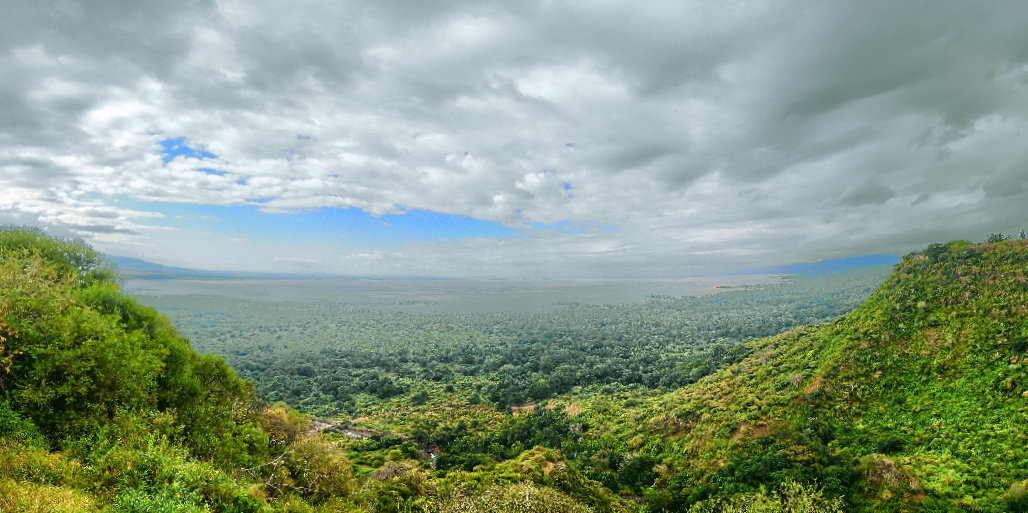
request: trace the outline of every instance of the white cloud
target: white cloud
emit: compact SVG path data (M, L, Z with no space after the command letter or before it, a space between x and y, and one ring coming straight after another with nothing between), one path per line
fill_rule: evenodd
M187 3L176 10L145 3L117 9L68 1L52 9L45 2L14 5L0 22L0 113L0 221L29 222L80 235L104 248L184 265L284 269L290 259L317 261L329 271L396 273L414 267L426 274L662 274L880 252L902 253L940 239L971 238L1028 224L1022 205L1028 200L1028 153L1019 142L1028 122L1028 37L1021 27L1028 5L1010 0L986 9L958 1L778 3L764 6L710 1L635 3L472 2L375 4L353 2ZM569 223L576 233L552 229L525 237L409 245L396 252L372 247L342 255L336 248L294 248L268 240L226 241L231 235L204 237L188 253L174 248L189 239L139 209L119 208L115 200L258 206L268 214L323 207L358 208L379 215L417 208L489 220L525 231L533 223ZM176 136L219 156L215 161L180 158L162 164L158 142ZM196 171L204 166L225 173L221 176Z

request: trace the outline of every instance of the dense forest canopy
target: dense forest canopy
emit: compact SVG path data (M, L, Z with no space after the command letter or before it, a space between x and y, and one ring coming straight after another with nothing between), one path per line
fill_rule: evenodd
M316 414L355 413L361 400L369 396L381 399L412 392L427 382L443 385L463 379L473 384L473 400L504 407L548 399L581 386L618 385L668 389L691 383L747 353L741 342L782 332L792 327L834 320L862 302L891 270L891 266L876 266L816 276L796 276L781 284L718 290L718 294L696 297L656 297L643 304L591 306L571 305L547 312L437 313L383 310L322 301L284 300L264 301L196 296L143 296L143 300L167 313L200 349L222 355L271 400L282 400Z

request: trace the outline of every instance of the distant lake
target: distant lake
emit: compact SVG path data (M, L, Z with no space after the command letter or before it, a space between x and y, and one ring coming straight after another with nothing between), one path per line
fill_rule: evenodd
M679 279L550 281L536 280L322 279L128 279L122 289L150 306L159 306L160 298L181 301L191 298L208 300L305 303L319 303L373 310L452 313L527 312L544 312L574 305L596 305L641 303L654 296L698 296L739 287L775 283L782 279L777 275L738 275Z

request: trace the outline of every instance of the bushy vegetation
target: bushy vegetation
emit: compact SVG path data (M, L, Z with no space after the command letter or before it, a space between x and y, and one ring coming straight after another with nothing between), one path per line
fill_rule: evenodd
M30 230L0 229L0 511L190 512L649 512L1025 511L1028 507L1028 460L1022 455L1028 421L1028 241L1000 238L994 242L937 244L906 257L884 284L853 312L827 323L747 342L764 319L779 329L831 313L868 290L866 274L826 278L836 292L800 299L812 282L625 307L583 307L500 322L503 316L423 316L360 312L334 319L336 329L310 350L261 339L220 346L274 393L296 399L304 408L354 412L343 419L315 419L285 403L268 403L219 356L197 354L166 318L121 293L105 260L81 243L56 240Z
M999 511L1015 507L1023 497L1021 484L1028 476L1028 462L1021 453L1028 423L1028 376L1022 367L1028 345L1028 244L1022 240L1008 240L974 245L963 241L936 245L905 257L895 272L871 298L852 313L830 324L797 330L753 343L753 354L708 379L654 400L638 421L644 429L622 428L627 436L637 432L645 437L639 452L661 458L671 467L666 486L657 485L674 509L793 482L821 488L827 496L845 497L847 510L922 511L974 510Z
M413 406L405 398L392 398L373 408L362 425L409 434L422 446L437 448L436 473L494 472L533 444L559 451L569 468L630 501L640 511L947 511L951 510L1014 511L1024 507L1028 462L1018 452L1026 437L1028 382L1021 366L1028 355L1028 325L1024 305L1028 303L1028 248L1024 241L1007 240L992 244L953 243L934 245L906 257L886 283L854 312L825 325L800 328L749 344L749 354L694 384L670 391L615 385L594 385L502 415L435 389L425 406Z
M619 499L600 494L599 486L555 488L558 484L535 478L528 470L510 469L502 481L480 480L467 484L459 479L435 480L428 464L417 460L417 450L407 450L407 460L385 462L369 475L355 478L345 447L316 433L309 418L283 404L270 405L259 401L250 383L238 377L221 357L197 354L164 317L121 293L104 258L80 242L56 240L32 229L0 229L0 511L209 512L318 511L384 512L399 511L452 511L465 501L481 502L483 512L552 502L552 511L585 511L580 500L609 505Z

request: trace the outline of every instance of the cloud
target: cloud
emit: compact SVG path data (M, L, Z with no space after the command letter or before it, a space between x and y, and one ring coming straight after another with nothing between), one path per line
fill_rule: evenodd
M841 201L844 204L852 206L875 205L879 205L895 197L896 193L888 186L874 179L869 179L853 190L845 194Z
M980 5L956 1L784 2L761 5L706 1L629 3L471 2L403 3L195 1L168 8L148 3L95 5L65 0L13 4L0 22L0 191L0 216L81 235L105 249L196 267L237 260L275 271L300 252L332 271L401 271L412 265L432 273L643 275L766 265L866 253L902 253L940 239L975 238L1028 224L1022 206L1028 199L1028 154L1020 143L1028 121L1028 39L1022 26L1028 5L1012 0ZM189 253L173 249L192 228L158 216L164 204L257 205L270 215L298 215L317 208L357 208L376 215L422 210L495 222L527 233L518 239L472 238L439 246L412 241L401 252L368 246L351 257L263 240L227 243L232 234L216 234ZM174 158L166 142L176 140L183 158ZM132 209L118 206L118 197L134 201Z

